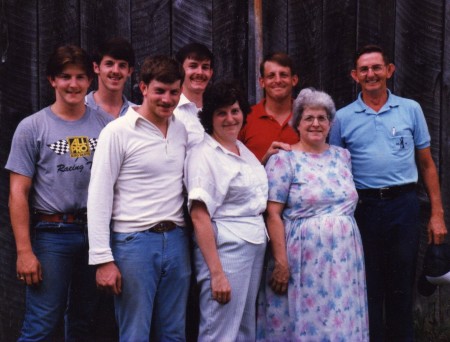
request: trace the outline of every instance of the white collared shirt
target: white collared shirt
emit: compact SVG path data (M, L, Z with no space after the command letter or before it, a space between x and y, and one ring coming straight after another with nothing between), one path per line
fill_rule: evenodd
M201 109L196 107L195 103L189 101L184 94L181 94L180 100L178 105L174 111L174 114L178 120L180 120L185 126L188 133L188 149L199 143L203 140L204 134L204 129L199 119L198 114Z
M268 183L265 169L253 154L241 142L237 140L240 156L228 151L208 134L204 134L204 141L192 148L186 160L185 171L185 182L188 192L188 207L191 208L192 201L197 200L205 203L213 223L217 225L217 229L227 229L245 241L256 244L264 243L266 239L266 231L262 214L266 208L268 192Z
M187 143L187 133L184 126L174 116L170 119L166 138L157 127L130 107L125 115L115 120L102 131L99 138L91 174L88 199L89 251L90 264L104 263L113 260L110 245L110 223L113 231L129 233L148 229L160 221L172 221L180 226L184 225L182 208L183 200L183 168Z

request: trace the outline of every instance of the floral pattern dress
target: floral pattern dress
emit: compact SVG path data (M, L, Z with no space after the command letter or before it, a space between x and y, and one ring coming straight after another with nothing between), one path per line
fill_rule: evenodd
M282 151L271 157L266 166L269 182L269 200L285 204L283 218L290 275L287 294L283 295L275 294L269 286L269 281L273 268L273 259L269 253L267 270L261 286L258 302L257 327L257 339L261 341L347 341L354 342L369 341L367 303L364 262L361 238L353 215L358 198L352 177L350 155L348 151L336 146L331 146L325 152L318 154L295 151Z

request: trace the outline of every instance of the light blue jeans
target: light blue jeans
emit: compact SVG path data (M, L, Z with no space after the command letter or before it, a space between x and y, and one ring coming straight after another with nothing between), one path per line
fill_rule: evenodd
M185 341L185 326L186 306L191 272L188 237L188 233L182 227L177 227L173 230L162 234L148 231L131 233L112 233L112 249L115 261L122 275L122 293L115 297L115 304L116 318L119 328L120 342L138 342L149 341L150 332L152 327L152 338L159 341Z
M26 307L24 320L19 341L47 341L51 339L63 314L65 319L65 341L75 341L88 340L92 324L93 313L97 304L97 298L95 278L95 268L88 265L88 239L85 225L39 222L32 231L32 244L34 252L41 264L43 275L43 281L38 286L27 286L26 293Z

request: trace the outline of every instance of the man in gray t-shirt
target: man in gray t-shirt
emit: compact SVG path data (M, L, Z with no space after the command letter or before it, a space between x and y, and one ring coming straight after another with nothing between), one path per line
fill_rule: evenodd
M10 171L10 191L9 202L11 222L17 249L17 278L27 285L25 317L19 341L49 340L64 313L66 340L84 340L88 337L96 295L95 270L88 266L88 252L86 211L87 193L93 157L99 133L112 117L92 110L84 104L84 97L93 77L92 66L86 52L77 46L69 45L57 48L51 56L47 66L47 77L55 92L56 101L51 105L24 119L18 126L14 135L10 154L5 168Z

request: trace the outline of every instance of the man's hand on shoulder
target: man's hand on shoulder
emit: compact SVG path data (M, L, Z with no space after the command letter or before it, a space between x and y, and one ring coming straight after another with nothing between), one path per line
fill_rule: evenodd
M265 165L270 157L271 156L274 154L278 153L280 149L287 151L290 151L291 149L291 145L286 143L276 141L272 142L272 143L267 151L263 157L261 161L262 164Z
M115 295L120 295L122 288L122 277L118 267L112 261L107 263L98 265L96 273L96 279L97 287Z

